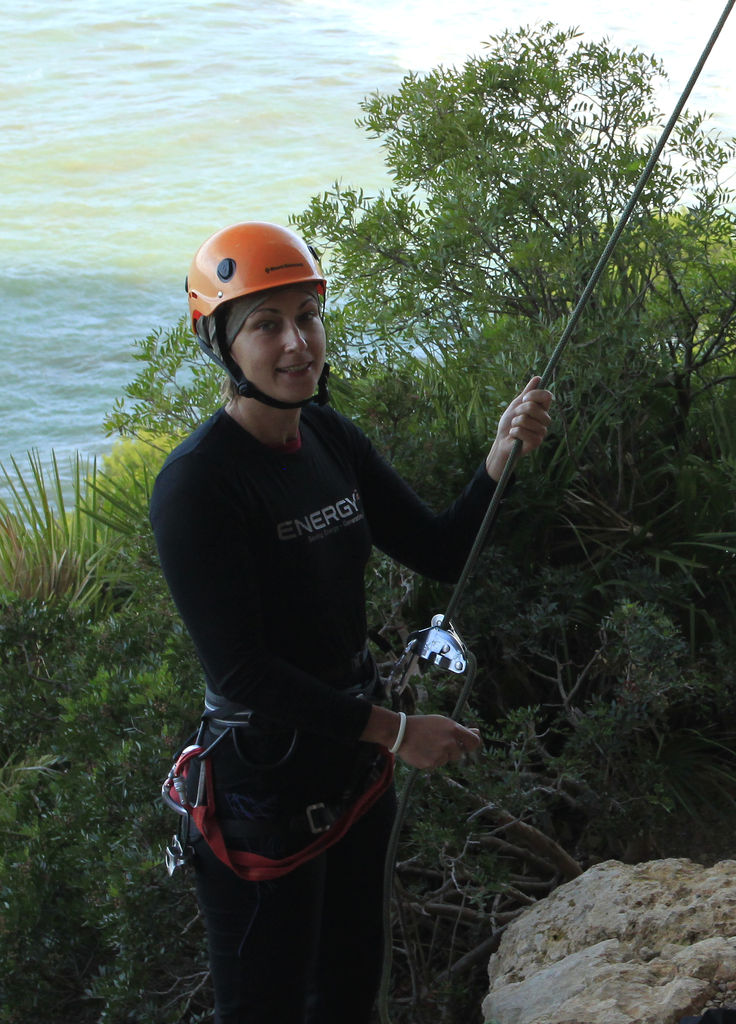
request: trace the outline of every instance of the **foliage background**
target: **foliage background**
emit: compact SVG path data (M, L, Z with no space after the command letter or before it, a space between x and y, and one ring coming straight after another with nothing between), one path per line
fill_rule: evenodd
M468 718L482 728L487 747L480 761L420 779L402 841L396 881L392 1015L397 1022L475 1020L485 984L485 964L513 916L597 859L729 853L734 821L734 659L736 435L734 424L736 279L733 198L720 179L734 147L711 132L703 115L684 116L555 376L555 428L540 452L520 466L456 624L480 662ZM111 412L107 426L122 439L102 468L77 464L72 498L63 495L57 466L13 465L5 472L12 497L0 507L0 704L5 727L0 743L1 1021L192 1023L207 1018L210 1001L202 932L186 873L167 879L160 856L174 824L156 797L174 752L198 722L201 675L158 572L146 514L150 483L165 453L218 404L218 383L195 351L183 322L138 343L139 373ZM660 63L549 27L494 38L485 57L405 80L396 95L366 98L361 123L383 143L395 185L376 197L341 184L315 198L294 225L323 248L330 281L329 327L336 406L358 421L431 504L449 501L481 459L504 404L546 360L638 176L663 119L653 104ZM386 671L413 629L447 603L449 591L414 577L376 554L367 577L372 637ZM458 682L427 673L415 679L410 698L419 711L451 709Z

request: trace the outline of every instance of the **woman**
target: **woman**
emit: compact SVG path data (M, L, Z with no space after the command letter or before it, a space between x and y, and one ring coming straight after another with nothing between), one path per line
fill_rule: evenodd
M219 231L199 248L186 281L192 325L202 348L228 372L230 387L227 403L169 456L156 482L150 512L163 571L204 668L207 686L204 724L185 786L194 820L192 845L198 896L206 924L218 1024L360 1024L369 1020L380 974L383 859L395 808L389 751L421 770L436 768L480 747L480 734L439 715L405 717L382 705L374 664L367 650L363 572L373 544L416 571L447 582L458 576L516 437L528 452L539 446L548 428L551 397L534 379L506 410L487 458L458 500L437 516L381 458L358 428L327 406L323 304L326 284L314 252L290 231L268 223L243 223Z

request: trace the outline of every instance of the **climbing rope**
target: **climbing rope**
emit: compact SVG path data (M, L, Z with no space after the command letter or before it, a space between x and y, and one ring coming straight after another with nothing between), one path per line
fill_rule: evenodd
M570 317L541 377L539 388L546 388L576 327L582 313L630 218L711 52L736 2L729 0L724 9L644 168L624 209ZM384 869L384 948L382 974L378 997L378 1010L381 1024L391 1024L388 1008L392 957L391 914L394 869L401 829L406 816L410 794L419 773L419 769L411 769L398 803L397 812L387 851ZM489 534L502 498L521 453L523 442L517 438L501 475L445 612L435 628L439 631L452 631L452 621ZM475 658L465 650L468 667L465 681L451 717L459 720L469 697L475 677ZM422 650L417 642L412 649L410 644L402 659L404 679L409 677L412 665L420 659ZM418 639L422 634L413 634Z

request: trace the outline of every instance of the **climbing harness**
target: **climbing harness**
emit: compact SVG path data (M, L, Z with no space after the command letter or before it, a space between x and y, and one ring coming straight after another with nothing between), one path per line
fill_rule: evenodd
M187 864L193 856L195 840L201 837L210 847L215 855L240 878L256 882L278 878L321 853L340 839L355 822L367 812L393 782L394 757L381 747L375 747L375 755L360 765L359 773L339 799L313 802L293 813L274 817L219 820L216 809L215 780L212 753L228 737L241 762L249 764L241 748L244 737L260 732L259 718L254 711L226 700L205 687L205 711L198 729L176 755L161 791L164 802L180 815L179 828L166 850L165 863L169 875ZM373 658L366 647L350 658L346 668L351 674L362 672L365 678L342 691L371 701L382 692L382 687ZM240 840L261 839L265 837L291 837L299 848L285 857L271 857L236 847ZM285 753L259 767L270 771L283 765L294 755L299 733L294 729ZM345 678L344 670L335 674L335 678Z
M451 624L486 541L508 483L521 453L523 441L516 439L444 614L434 615L430 629L410 633L405 649L390 676L391 691L398 698L419 665L436 667L466 676L451 717L458 722L471 692L476 670L475 660ZM539 387L546 388L588 301L622 234L673 129L736 1L729 0L642 172L632 193L569 319L541 377ZM400 834L406 815L410 793L419 774L419 769L411 769L400 797L384 864L384 953L378 1001L379 1024L391 1024L388 1008L392 953L391 908L394 870Z
M162 796L165 802L181 816L181 827L166 850L165 863L170 875L189 861L193 854L192 838L195 831L210 847L216 857L239 877L249 881L264 881L279 878L317 856L344 836L350 827L371 808L392 783L394 763L393 755L380 749L368 771L360 793L347 795L345 800L332 803L319 801L308 805L299 813L282 818L260 822L235 822L235 828L242 838L253 835L297 833L310 839L295 852L283 857L275 858L231 847L228 842L233 833L219 821L216 813L212 761L210 756L213 749L230 730L223 730L207 748L200 741L186 746L176 759L162 786ZM194 762L200 762L196 798L189 801L187 779ZM231 726L232 730L243 729L241 723Z

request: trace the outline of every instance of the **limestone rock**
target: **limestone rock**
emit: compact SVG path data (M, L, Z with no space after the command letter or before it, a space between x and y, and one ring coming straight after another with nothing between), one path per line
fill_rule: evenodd
M683 1015L700 1013L720 987L736 978L736 861L724 861L708 869L686 859L670 859L631 865L610 861L594 866L523 913L508 929L489 965L490 991L483 1003L484 1020L504 1024L675 1024Z

